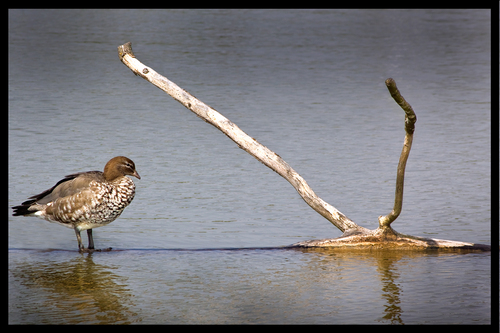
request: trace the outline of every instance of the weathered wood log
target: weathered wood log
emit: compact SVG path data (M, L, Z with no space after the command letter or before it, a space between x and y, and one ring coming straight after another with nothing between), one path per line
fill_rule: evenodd
M237 144L241 148L253 156L258 160L286 179L297 191L308 205L327 219L339 229L343 232L349 230L356 230L361 231L366 228L360 227L334 207L327 203L317 196L304 179L286 162L278 155L248 135L235 124L211 107L201 101L149 67L144 65L136 59L132 51L130 42L118 47L121 61L137 75L142 77L174 98L198 116L221 131Z
M411 107L400 94L393 79L387 79L386 84L392 96L405 112L405 128L406 134L403 148L398 167L396 185L395 206L389 215L379 217L379 227L375 230L370 230L358 225L331 205L318 197L303 178L286 162L278 155L245 133L235 124L211 107L202 102L192 95L138 60L133 53L130 41L118 47L119 59L135 74L145 79L168 94L198 116L221 131L232 140L241 148L284 178L292 185L307 204L343 232L341 237L333 239L314 240L301 242L289 245L293 247L326 247L391 249L396 248L401 249L405 248L413 250L432 249L454 249L490 251L491 247L487 245L417 237L401 234L393 230L390 225L399 215L402 208L404 177L405 168L411 147L416 120L416 116Z
M329 239L322 239L297 242L287 247L312 248L333 248L368 250L408 250L412 251L433 250L470 251L491 251L490 245L457 241L418 237L396 233L392 236L380 235L373 231L369 234L356 235Z

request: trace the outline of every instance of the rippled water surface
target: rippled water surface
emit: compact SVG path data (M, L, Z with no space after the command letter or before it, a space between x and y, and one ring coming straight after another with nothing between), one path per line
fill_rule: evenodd
M393 225L400 233L491 244L490 12L484 10L13 10L9 12L9 116L8 120L9 208L54 185L62 176L79 171L100 170L112 156L123 155L133 159L142 178L136 181L137 196L116 222L93 231L97 247L113 247L113 251L81 256L72 230L34 218L13 218L9 209L9 324L103 323L172 323L455 324L489 324L491 320L491 254L412 253L303 251L278 248L303 240L341 236L341 232L307 206L287 182L236 146L231 140L144 80L133 75L119 60L116 47L130 40L137 58L213 107L253 137L283 157L319 195L363 227L376 228L378 217L392 210L396 169L404 137L403 112L386 91L384 80L392 76L417 115L416 133L406 172L403 212Z
M10 321L26 323L66 323L176 324L183 323L228 324L240 323L299 324L363 324L384 323L388 324L417 323L421 324L474 323L488 323L490 319L490 305L487 285L456 277L456 267L463 267L462 275L485 276L490 275L489 254L456 254L352 253L336 253L324 251L246 249L242 250L181 251L169 250L131 250L82 256L66 251L11 251L11 281L9 285L10 301Z

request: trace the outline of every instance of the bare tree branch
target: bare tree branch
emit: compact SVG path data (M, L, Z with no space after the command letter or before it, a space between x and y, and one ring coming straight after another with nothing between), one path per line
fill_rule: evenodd
M394 209L388 215L379 217L379 226L375 231L359 226L335 208L317 196L302 177L294 170L278 155L245 133L235 124L215 110L152 69L135 59L130 42L118 47L119 59L137 75L145 79L171 96L202 119L214 126L236 143L240 147L287 180L297 191L307 204L343 232L340 238L303 241L289 246L294 247L322 247L355 249L391 249L422 250L431 249L470 250L491 251L491 245L478 244L455 241L425 238L402 234L393 230L389 225L401 214L403 196L404 174L407 161L411 147L415 128L416 116L412 108L400 94L393 79L387 79L386 84L392 96L405 112L405 138L403 148L398 166Z
M146 66L136 59L132 51L130 42L118 47L118 50L121 61L135 73L145 79L171 96L202 119L214 126L235 142L238 146L284 178L292 185L307 204L343 232L348 231L362 231L366 229L359 226L335 208L317 196L304 179L286 162L278 155L248 135L235 124L211 107L197 99L192 95L152 69Z
M395 82L392 78L388 78L385 82L388 89L391 95L398 104L405 112L405 131L406 133L402 150L397 170L396 188L395 195L395 201L393 210L388 215L379 217L379 228L386 228L401 214L403 200L404 180L405 168L409 155L413 140L413 135L415 128L415 123L417 119L416 115L409 103L403 98L398 89Z

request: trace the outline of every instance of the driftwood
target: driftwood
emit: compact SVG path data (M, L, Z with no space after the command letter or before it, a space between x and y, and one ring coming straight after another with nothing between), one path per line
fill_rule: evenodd
M241 148L284 178L292 185L307 204L343 232L340 238L304 241L290 245L290 247L331 247L358 249L405 249L414 250L437 249L473 250L490 251L492 247L488 245L446 240L424 238L401 234L392 229L390 225L401 213L402 208L405 166L410 152L415 128L416 116L412 108L401 95L394 80L390 78L385 81L391 95L405 112L405 128L406 134L397 172L395 200L394 208L388 215L378 217L379 225L377 229L370 230L358 225L335 208L317 196L304 179L286 162L278 155L245 133L235 124L215 110L152 69L138 61L132 51L131 42L117 47L120 59L133 73L145 79L168 94L198 116L221 131L232 140Z

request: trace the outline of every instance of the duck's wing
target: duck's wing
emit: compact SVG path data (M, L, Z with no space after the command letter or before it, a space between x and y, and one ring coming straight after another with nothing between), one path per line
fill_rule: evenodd
M33 213L33 211L29 210L29 207L35 204L42 205L52 202L58 199L71 196L86 190L88 189L91 181L103 181L103 173L100 171L91 171L87 172L82 172L68 175L64 178L56 183L53 187L43 192L30 197L24 202L21 205L13 207L14 211L13 215L16 216L24 215Z
M51 188L37 195L30 197L30 201L34 201L39 204L46 204L61 198L73 195L89 188L90 181L103 181L103 176L101 171L90 171L88 172L84 172L68 175L57 183Z

